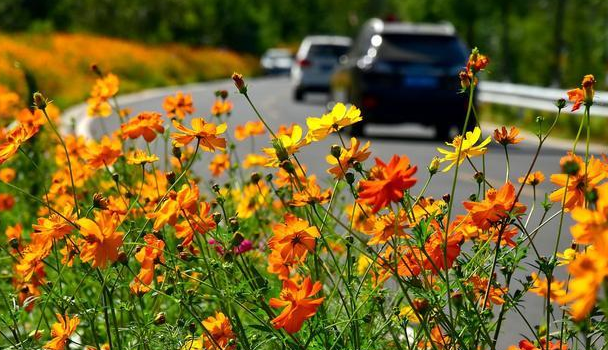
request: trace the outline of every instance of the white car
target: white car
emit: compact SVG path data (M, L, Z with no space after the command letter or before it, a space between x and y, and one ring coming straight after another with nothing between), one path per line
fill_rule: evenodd
M278 48L274 48L268 50L262 57L260 62L266 74L285 74L289 73L293 63L293 59L292 55L289 50L285 49Z
M350 48L351 42L351 38L340 36L308 36L302 42L296 55L296 61L291 70L291 75L294 91L293 95L295 100L299 101L303 100L307 92L329 92L330 88L330 80L333 73L339 62L340 57L344 56Z

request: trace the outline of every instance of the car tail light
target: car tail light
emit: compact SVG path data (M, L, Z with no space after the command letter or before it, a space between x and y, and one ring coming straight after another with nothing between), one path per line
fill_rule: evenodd
M377 106L378 105L378 101L376 97L370 96L364 96L362 100L362 106L365 108L373 108Z
M312 63L310 60L306 59L301 59L297 61L297 63L300 67L305 68L309 67L313 64Z

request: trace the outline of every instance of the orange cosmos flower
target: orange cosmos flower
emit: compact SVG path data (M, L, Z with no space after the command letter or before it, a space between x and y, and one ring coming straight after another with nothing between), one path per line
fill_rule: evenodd
M375 213L392 202L399 202L403 197L405 190L411 188L415 184L417 180L411 176L417 171L417 166L411 166L408 156L400 156L394 155L388 165L380 159L376 157L376 165L370 171L371 174L368 180L362 180L359 185L360 187L358 203L367 204L373 206L372 212Z
M152 234L146 234L144 237L145 244L135 255L136 260L141 263L141 269L130 286L131 291L136 294L142 294L148 292L150 289L149 285L152 283L154 276L154 271L156 263L164 263L165 259L163 254L163 250L165 246L165 243Z
M209 212L210 212L211 206L205 202L200 202L199 210L197 214L188 214L185 220L175 225L175 237L182 239L181 246L188 247L192 243L195 233L204 234L216 228L216 224Z
M203 334L203 344L205 349L216 350L231 350L236 348L236 336L232 329L229 319L221 312L216 312L215 316L211 316L205 319L202 323L203 327L208 331Z
M370 144L369 140L362 148L359 140L353 137L351 140L351 146L347 149L342 149L339 157L337 158L332 155L326 156L326 161L334 167L327 170L327 172L334 175L336 179L340 179L344 177L345 172L352 168L355 161L361 163L367 159L371 153L369 150Z
M589 106L593 104L594 92L594 86L596 81L593 75L585 75L581 84L582 88L578 88L570 90L567 93L569 101L573 103L571 111L575 111L579 109L582 104L584 103Z
M451 267L461 251L461 246L464 241L464 237L459 231L449 232L446 242L446 234L441 229L437 221L433 220L431 223L435 230L430 236L425 243L424 248L427 254L420 253L418 260L424 262L424 268L437 274L437 269L442 270Z
M590 191L602 180L608 175L601 161L592 156L589 160L587 170L584 162L581 157L570 153L559 162L564 166L572 168L569 174L552 174L550 178L551 182L561 187L549 195L549 199L554 202L563 202L564 209L568 211L576 207L584 205L586 192Z
M211 114L215 116L219 116L225 114L230 114L233 108L233 105L231 101L220 99L216 99L214 103L211 108Z
M268 244L273 251L278 251L283 259L288 260L292 260L296 259L303 260L308 252L313 252L316 244L316 239L321 235L315 226L309 226L308 222L298 218L289 212L284 218L285 222L274 224L272 228L274 235L269 241Z
M83 157L91 168L96 169L105 166L110 166L115 163L115 162L122 153L120 140L116 139L111 139L106 136L104 136L100 142L91 141L87 144L87 148Z
M482 230L486 230L501 220L509 217L509 213L516 214L521 214L526 211L526 206L518 202L515 202L516 198L515 188L510 182L506 182L499 190L492 188L486 192L486 198L481 202L464 202L463 205L470 213L472 222Z
M168 96L164 99L162 107L166 111L168 118L176 118L182 120L187 115L192 114L196 111L193 106L191 94L184 95L182 92L177 92L175 96Z
M122 243L123 232L117 231L119 224L117 217L106 211L95 212L95 220L84 218L77 220L83 239L79 242L80 250L80 257L83 262L92 261L91 266L104 268L110 263L116 261L118 257L118 250Z
M114 96L116 95L119 89L119 78L115 75L110 73L104 77L97 79L92 89L90 96L91 96L87 101L88 107L87 112L89 116L96 116L107 117L112 113L112 108L108 101Z
M489 63L488 57L484 55L479 52L478 48L474 48L471 53L467 62L466 69L475 73L480 71L486 68Z
M40 127L29 124L19 124L8 132L0 145L0 164L4 163L18 151L20 146L32 137L38 132L39 128Z
M196 213L197 207L197 203L199 196L199 189L197 185L191 182L190 187L187 183L183 185L179 192L171 191L167 199L162 203L157 212L150 213L146 216L151 219L155 219L153 226L154 230L161 230L167 223L172 226L175 225L179 214L188 213L192 214Z
M503 126L501 127L503 128L494 130L494 141L504 146L511 144L516 144L521 142L524 138L518 137L520 131L516 127L512 126L509 132L506 128L507 127Z
M281 280L285 280L289 278L290 273L295 266L297 265L297 261L284 259L279 251L271 251L268 257L268 266L267 270L269 273L278 275L277 277Z
M121 125L122 136L124 140L128 138L135 139L142 136L146 142L152 142L156 137L157 133L162 134L165 130L162 124L161 114L154 112L142 112L127 122Z
M16 120L23 124L29 124L35 126L41 126L45 124L47 120L43 112L39 109L35 109L23 108L16 116ZM59 109L55 105L49 104L45 109L47 114L51 120L56 121L59 119L60 113Z
M14 169L10 168L4 168L0 169L0 181L4 182L9 183L13 181L16 175L16 171Z
M276 318L271 321L276 330L282 328L287 332L291 334L298 332L301 328L305 320L309 319L315 315L318 308L325 298L311 298L323 288L320 282L313 283L309 277L306 277L303 282L299 284L289 279L283 281L283 287L279 298L270 298L269 305L274 308L284 308L280 314Z
M215 124L205 122L203 118L195 118L191 120L192 129L187 128L174 119L173 124L180 132L172 133L171 136L174 140L175 146L180 147L187 145L195 139L197 139L199 144L203 150L211 151L215 151L216 148L223 150L226 146L226 139L217 136L226 131L227 127L225 123L216 126Z
M80 322L78 315L71 318L67 315L63 316L60 314L56 314L57 322L52 325L51 330L51 335L53 339L44 345L42 349L53 350L61 350L65 349L66 344L69 338L76 330L76 328Z
M158 156L154 154L150 155L145 151L141 150L135 150L131 152L129 152L126 156L126 160L128 164L137 165L143 165L147 163L151 163L155 162L159 160Z
M226 153L220 153L215 156L211 161L209 165L209 169L211 172L213 176L221 176L225 170L227 170L230 166L230 156Z
M368 245L383 244L385 243L394 236L399 237L405 237L406 235L404 229L408 227L407 217L405 212L401 210L396 218L394 212L390 212L389 214L380 216L373 221L373 225L364 232L372 237L367 243Z
M585 252L577 254L576 258L568 265L568 270L572 276L567 289L567 294L558 300L562 304L571 303L569 311L573 319L579 321L585 318L593 308L603 280L608 276L608 246L605 245L606 242L599 242L600 246L589 246Z
M548 287L548 283L547 279L540 277L536 272L532 272L531 277L533 281L533 286L529 290L530 292L542 297L545 298L547 297ZM550 298L553 302L565 296L566 292L564 288L565 284L564 282L552 279L551 283Z
M11 210L14 206L15 205L15 201L14 197L10 194L0 193L0 211L7 211Z
M295 206L304 206L310 204L321 204L325 203L329 201L331 197L331 190L329 189L322 191L320 187L316 182L316 175L311 175L307 180L302 191L294 192L292 201L290 201L290 205Z
M37 223L32 225L34 231L31 236L32 244L52 244L53 240L60 240L74 229L73 225L61 216L55 213L51 213L48 218L38 218ZM63 216L72 222L76 222L76 215L72 213L73 210L71 206L66 206L62 213Z
M526 185L536 186L544 182L545 178L544 174L540 171L536 171L534 172L529 174L527 178L521 177L518 178L518 182L528 184Z
M602 241L608 243L608 183L604 183L596 188L597 199L593 210L582 207L575 207L572 211L572 218L575 220L576 224L570 228L573 237L577 243L588 244L593 244Z
M240 141L252 136L261 135L265 134L265 128L264 124L260 121L247 121L244 125L240 125L236 126L234 133L235 138Z
M547 345L546 338L540 338L540 344L537 346L533 343L528 340L521 340L517 346L512 345L506 350L547 350ZM548 345L548 350L567 350L568 348L567 344L562 345L560 341L554 343L550 341Z
M477 301L484 299L487 291L488 283L488 278L483 278L479 276L474 275L467 281L472 285L474 294L475 294ZM491 284L489 288L488 297L485 307L488 308L493 304L496 305L503 305L505 301L502 296L507 293L507 287L496 287Z

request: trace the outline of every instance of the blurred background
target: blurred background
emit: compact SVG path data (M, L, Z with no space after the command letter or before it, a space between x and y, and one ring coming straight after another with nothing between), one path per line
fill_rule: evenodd
M1 0L0 5L0 30L4 32L47 32L51 31L92 33L153 43L180 42L192 45L217 46L261 56L267 49L277 46L295 48L303 37L310 34L328 34L355 35L364 21L371 17L394 17L404 21L427 22L450 21L469 47L478 46L492 58L492 79L539 85L568 86L578 84L582 73L593 72L603 88L606 84L605 80L608 58L608 1L600 0L404 0L229 0Z

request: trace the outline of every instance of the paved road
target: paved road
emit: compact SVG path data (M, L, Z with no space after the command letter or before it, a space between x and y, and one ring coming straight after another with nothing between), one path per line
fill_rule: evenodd
M249 81L250 95L272 128L276 129L280 124L298 123L305 126L306 116L319 116L326 111L326 99L322 96L312 96L304 103L295 103L291 97L291 88L287 78L261 78ZM420 183L426 178L426 166L437 153L435 148L444 144L433 139L433 130L417 127L390 127L370 126L367 139L371 140L373 155L387 160L394 154L406 154L414 164L418 164ZM214 99L213 92L218 89L225 89L231 92L231 98L234 103L233 115L230 120L230 128L250 120L255 120L255 116L240 95L233 93L235 89L230 81L222 81L177 88L172 88L141 95L135 98L124 99L121 107L130 107L135 112L150 110L161 111L162 97L178 90L192 94L197 111L196 115L209 116L208 112ZM324 141L306 148L299 157L312 172L322 177L327 167L325 157L331 145L339 142L338 138L332 136ZM517 181L517 177L523 175L529 166L536 147L534 141L527 141L511 148L511 181ZM501 147L491 144L487 161L488 180L494 184L501 184L504 179L504 154ZM500 342L501 348L518 341L521 333L531 336L518 314L512 313L507 319ZM550 147L543 150L534 169L543 171L547 176L559 171L559 158L565 154L565 150ZM475 171L465 163L461 169L458 183L456 199L459 203L477 190L471 179ZM550 254L555 243L557 228L557 220L552 220L537 236L536 243L542 254ZM543 300L539 297L531 296L526 299L523 310L533 325L541 323ZM434 178L429 195L439 198L450 189L453 176L453 172L439 174ZM103 131L98 118L89 125L93 136L99 137ZM542 200L544 193L552 190L552 184L547 181L539 188L538 197ZM238 154L243 155L250 152L250 142L244 142L237 147ZM567 228L562 236L561 249L570 245L570 236ZM533 199L531 191L524 191L522 200L529 205ZM206 161L202 161L196 171L206 172ZM257 138L257 147L265 146L264 138ZM531 228L539 220L536 216L531 222ZM111 130L118 126L107 124L106 129ZM519 285L516 281L512 286L512 290L518 289ZM462 212L462 208L457 205L457 211ZM407 106L401 106L405 113ZM534 262L532 257L528 262ZM568 217L566 224L571 221ZM105 120L106 124L112 120Z

